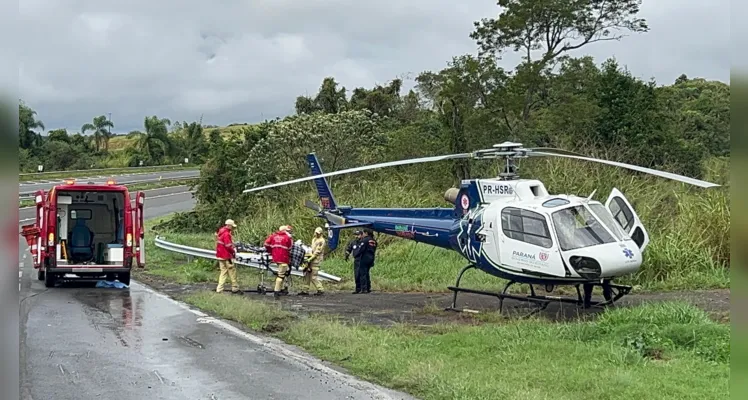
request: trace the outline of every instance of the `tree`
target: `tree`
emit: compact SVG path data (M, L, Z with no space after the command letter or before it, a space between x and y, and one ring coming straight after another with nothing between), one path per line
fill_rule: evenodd
M258 140L247 156L247 167L251 176L250 180L255 184L263 184L272 180L304 174L308 167L305 156L314 150L331 171L369 163L381 156L378 152L385 140L378 126L379 119L367 110L362 111L346 111L336 114L329 114L322 112L288 117L283 120L266 124L263 131L264 138Z
M155 116L145 117L144 123L145 132L139 134L135 146L137 152L135 157L147 164L154 165L158 165L172 152L173 148L171 140L168 135L168 128L171 123L170 119L162 118Z
M35 146L38 147L42 145L42 138L40 133L36 131L38 129L45 130L44 123L40 120L36 119L37 112L29 107L21 99L19 102L19 146L24 149L29 149Z
M297 114L310 114L318 111L322 111L326 113L333 114L340 112L345 109L347 105L346 92L345 86L338 89L338 84L333 77L325 77L317 94L313 99L306 96L301 96L297 97L295 106Z
M305 96L298 96L296 100L295 107L296 113L300 115L301 114L309 114L318 111L322 109L315 104L314 100L309 97Z
M362 110L366 109L380 116L390 117L397 112L401 102L400 93L402 86L402 79L395 79L385 86L377 85L372 89L356 88L353 92L350 101L350 108L356 110Z
M672 118L679 136L688 141L702 143L709 154L715 156L728 156L730 152L730 85L717 81L707 81L703 79L688 79L685 75L681 75L672 86L658 88L658 96L669 114Z
M114 124L103 115L92 118L92 123L86 123L81 128L81 133L84 134L88 131L93 131L93 135L95 146L97 152L101 150L108 151L108 146L111 135L111 128L114 128Z
M541 73L547 68L552 66L559 56L595 42L619 40L624 36L613 32L622 30L634 32L645 32L649 29L645 20L636 17L639 12L641 0L499 0L497 5L503 9L497 18L484 18L474 23L475 29L469 36L478 43L481 56L488 55L499 56L508 50L522 53L523 62L517 67L517 74L522 76L525 96L522 114L522 119L525 124L529 120L533 99L542 84ZM537 58L533 53L539 50L540 54Z
M199 163L202 159L203 155L207 152L208 146L201 123L196 121L189 124L185 122L182 124L184 133L185 143L184 149L188 157L192 163Z
M58 141L66 143L70 143L71 139L67 132L67 130L63 128L64 129L57 129L53 130L48 133L48 140L51 141Z
M511 132L511 127L502 98L507 77L503 70L497 66L492 59L464 55L453 59L449 66L438 73L423 72L416 78L417 88L436 110L441 122L448 128L448 144L450 153L461 153L473 150L468 148L468 144L477 145L487 139L496 142L497 136L501 135L496 128L491 128L489 133L482 129L475 135L470 135L468 126L471 120L475 120L487 115L491 123L500 121L506 125L505 135ZM454 161L454 176L458 179L466 179L470 177L470 163L466 160ZM480 127L485 128L485 123Z

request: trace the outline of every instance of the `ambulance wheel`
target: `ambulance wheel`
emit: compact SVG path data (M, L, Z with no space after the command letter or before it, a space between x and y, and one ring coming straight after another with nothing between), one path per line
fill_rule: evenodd
M45 287L50 288L54 287L57 280L56 274L52 273L46 274L45 272Z
M41 268L37 270L37 279L40 281L44 281L45 279L45 271Z
M130 284L130 279L131 273L129 272L125 273L122 273L118 275L118 280L122 283L129 286Z

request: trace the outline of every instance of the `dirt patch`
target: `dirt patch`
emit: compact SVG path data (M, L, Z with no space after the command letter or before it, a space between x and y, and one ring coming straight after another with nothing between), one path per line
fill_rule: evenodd
M464 293L458 295L457 308L472 311L459 313L444 310L452 304L452 293L395 293L375 292L364 294L331 291L322 296L299 296L292 294L275 299L271 294L262 295L255 292L243 292L245 297L270 302L280 302L284 308L297 313L322 313L336 316L345 321L360 322L382 326L404 323L425 327L447 322L467 324L478 324L488 322L499 322L505 318L526 315L531 309L522 302L510 299L504 300L504 313L498 314L499 302L497 298ZM708 312L718 321L729 321L730 289L689 291L631 294L622 298L615 305L619 307L628 307L650 302L673 301L683 301L688 302ZM215 290L215 283L179 284L160 277L140 273L135 277L138 281L172 297L179 297L203 290ZM583 309L572 304L552 302L539 315L550 320L563 321L593 318L602 308Z

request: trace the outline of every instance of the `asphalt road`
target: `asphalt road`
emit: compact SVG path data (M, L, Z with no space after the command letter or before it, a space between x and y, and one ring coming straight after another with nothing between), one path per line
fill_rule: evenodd
M160 399L215 399L399 399L408 397L356 379L336 371L286 345L247 334L229 324L204 315L134 282L129 289L99 289L79 283L47 290L36 278L25 243L22 239L19 246L22 273L19 277L21 303L20 332L21 399L81 400L102 398L123 400ZM191 208L195 205L190 193L162 193L155 189L146 199L146 219Z
M199 170L180 170L175 171L153 172L111 176L105 175L93 175L89 177L85 177L73 178L78 182L85 183L89 182L104 183L112 176L117 183L125 184L144 181L149 182L154 182L160 179L166 179L173 180L183 178L190 178L199 176ZM57 179L45 180L42 176L32 181L19 182L19 193L32 192L39 190L49 190L55 185L64 183L64 179Z

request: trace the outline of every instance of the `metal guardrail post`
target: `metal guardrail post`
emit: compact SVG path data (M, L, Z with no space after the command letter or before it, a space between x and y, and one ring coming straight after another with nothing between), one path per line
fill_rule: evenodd
M162 249L180 254L187 255L188 257L194 257L217 260L214 251L168 242L162 236L157 236L155 240L156 246ZM253 259L261 257L252 253L240 253L247 255L236 257L235 264L260 269L265 267ZM341 278L324 272L320 270L318 274L319 278L326 281L340 282ZM299 270L292 270L291 274L295 276L303 276L303 272ZM268 268L274 272L277 272L277 268L272 263Z

